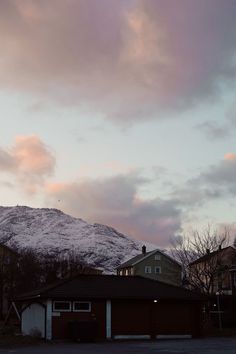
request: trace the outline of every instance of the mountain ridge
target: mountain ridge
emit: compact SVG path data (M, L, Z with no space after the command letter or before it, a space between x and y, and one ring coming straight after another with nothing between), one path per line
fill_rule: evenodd
M6 207L0 206L0 242L10 247L21 251L30 249L44 256L66 256L73 253L79 256L88 265L102 269L106 273L114 273L117 266L140 253L144 241L136 240L121 233L112 227L98 223L90 224L82 219L73 217L65 213L58 209L42 208L33 208L26 206L18 206ZM158 248L154 245L145 243L149 251Z

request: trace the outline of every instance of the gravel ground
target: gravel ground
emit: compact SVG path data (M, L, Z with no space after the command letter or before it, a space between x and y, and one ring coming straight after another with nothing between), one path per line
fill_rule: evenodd
M201 339L179 340L161 340L153 342L119 342L84 344L63 343L51 344L43 344L32 347L4 349L0 349L0 354L16 353L17 354L119 354L117 353L126 354L155 354L153 353L162 354L236 354L236 337L232 338L213 338Z

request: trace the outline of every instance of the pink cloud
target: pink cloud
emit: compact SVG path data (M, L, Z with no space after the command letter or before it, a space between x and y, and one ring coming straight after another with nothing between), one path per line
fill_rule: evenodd
M236 160L236 154L234 153L227 153L224 155L224 159L228 161L232 161Z
M7 149L0 148L0 167L3 172L10 174L30 193L36 192L37 188L43 185L46 178L53 174L55 166L55 158L49 149L41 140L37 135L33 135L31 136L18 136L15 138L15 142L13 146Z
M46 146L35 134L31 136L17 136L15 140L15 145L12 149L12 153L20 170L26 173L28 172L32 174L39 175L51 175L54 169L55 160L53 156L49 151L49 150Z
M46 95L63 103L85 104L92 110L101 113L109 119L122 123L160 117L157 113L160 109L184 108L208 99L218 93L219 81L235 78L235 66L233 62L236 42L235 0L224 1L220 0L138 0L134 1L128 0L50 0L24 0L20 1L11 0L0 2L0 31L1 53L0 74L2 87L28 91L41 97Z

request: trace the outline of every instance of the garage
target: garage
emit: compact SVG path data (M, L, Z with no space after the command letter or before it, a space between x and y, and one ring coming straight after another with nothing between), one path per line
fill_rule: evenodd
M31 293L21 295L17 300L21 308L21 326L23 334L29 334L37 328L43 337L49 340L54 339L69 339L95 341L118 339L153 339L162 336L180 336L197 337L201 335L201 319L203 300L201 296L183 288L137 276L129 276L123 277L112 275L79 275Z

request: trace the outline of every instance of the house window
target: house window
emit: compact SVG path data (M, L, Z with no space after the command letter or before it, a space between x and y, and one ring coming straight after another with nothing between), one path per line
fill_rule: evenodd
M158 261L162 260L161 259L161 255L157 254L158 255L155 255L154 259Z
M74 301L76 302L73 302L73 311L78 312L90 312L91 310L91 302L78 301Z
M125 270L125 275L129 275L128 269Z
M149 273L148 274L152 273L152 270L151 266L145 266L145 273Z
M53 304L53 311L63 312L67 312L71 311L71 302L69 301L54 301Z
M161 267L160 266L156 266L155 269L155 273L157 274L161 274Z

